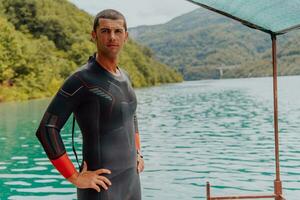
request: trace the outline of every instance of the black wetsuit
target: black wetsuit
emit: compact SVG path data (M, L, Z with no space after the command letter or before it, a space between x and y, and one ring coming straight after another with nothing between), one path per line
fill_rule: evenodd
M81 68L67 79L48 107L37 132L37 135L50 159L55 159L66 153L66 151L59 132L73 111L77 122L82 132L83 144L83 160L87 162L88 170L96 170L101 168L105 168L111 170L111 174L105 176L113 183L106 192L103 188L100 193L93 189L77 189L78 200L141 200L140 180L137 171L137 157L135 143L135 136L137 125L135 113L137 104L136 96L126 73L120 68L120 76L116 76L110 73L100 66L94 56L89 59L88 63Z

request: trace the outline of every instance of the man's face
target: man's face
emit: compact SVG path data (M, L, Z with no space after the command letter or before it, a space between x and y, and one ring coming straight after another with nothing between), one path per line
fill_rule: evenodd
M92 32L92 36L95 41L97 45L98 53L109 58L116 58L121 50L128 37L128 33L129 32L125 31L124 25L124 21L121 19L115 20L99 18L99 25L96 30Z

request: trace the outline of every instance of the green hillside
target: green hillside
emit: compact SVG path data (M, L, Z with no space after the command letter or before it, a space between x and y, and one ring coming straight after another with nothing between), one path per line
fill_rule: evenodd
M152 26L142 26L130 29L131 36L139 42L149 47L155 52L158 59L162 62L175 67L183 74L185 79L199 79L220 78L220 67L223 72L222 78L268 76L272 74L271 57L271 40L269 35L247 27L233 20L201 8L178 17L164 24ZM279 75L300 75L300 30L295 31L278 37L278 43Z
M92 26L93 17L81 10L66 0L0 0L0 101L19 100L46 97L53 95L66 77L75 70L86 62L88 58L95 50L95 46L90 40L90 33ZM120 62L120 66L128 71L135 87L140 87L154 85L162 83L176 82L181 81L182 77L172 69L165 65L160 63L154 59L151 50L138 44L130 39L121 55Z

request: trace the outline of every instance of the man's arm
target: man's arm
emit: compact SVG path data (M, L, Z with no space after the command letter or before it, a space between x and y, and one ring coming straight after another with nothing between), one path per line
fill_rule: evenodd
M139 133L138 126L138 122L136 113L134 113L134 120L135 136L135 145L137 153L137 169L139 173L143 171L144 169L144 162L143 157L141 151L140 135ZM130 77L128 73L125 70L121 69L121 70L126 76L130 85L132 86L131 82L132 82Z
M138 128L138 123L136 114L134 114L134 119L135 135L135 142L137 153L137 165L138 171L139 173L143 171L144 169L144 162L143 157L141 151L140 136Z
M36 135L41 143L48 157L52 163L61 174L66 178L68 178L76 172L76 170L74 166L70 160L66 152L64 144L60 135L60 131L66 122L70 115L76 108L80 103L81 96L83 92L83 87L80 81L75 75L73 75L67 79L52 100L47 109L42 119L39 127L36 133Z
M135 135L135 143L137 151L140 151L141 148L140 141L138 126L138 123L136 113L134 115L134 121Z
M65 147L60 134L60 130L65 124L71 113L77 109L81 102L82 96L84 95L85 89L78 77L74 74L66 80L49 105L42 119L39 127L36 133L36 135L41 143L48 157L57 170L68 180L79 188L92 188L100 192L100 186L108 190L107 185L111 185L110 181L106 177L98 175L105 173L110 173L110 171L106 169L101 169L94 171L87 171L87 165L84 161L84 168L81 173L77 172L73 164L69 158L66 152Z

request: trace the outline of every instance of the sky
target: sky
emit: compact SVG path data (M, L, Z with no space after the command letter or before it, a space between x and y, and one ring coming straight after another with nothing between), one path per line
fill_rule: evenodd
M185 0L68 0L80 8L93 15L95 15L101 10L110 8L115 9L121 12L126 18L128 27L135 27L141 25L151 25L165 23L170 20L185 13L189 12L199 7Z

